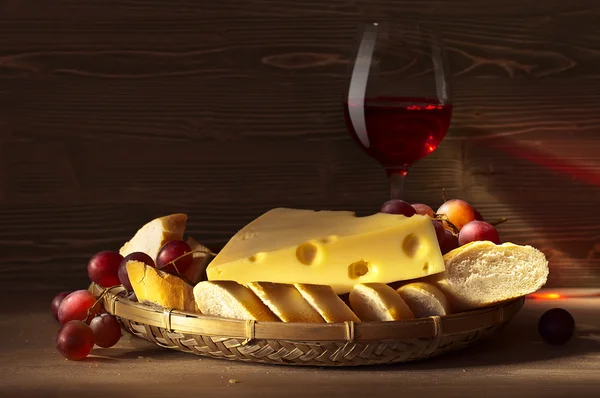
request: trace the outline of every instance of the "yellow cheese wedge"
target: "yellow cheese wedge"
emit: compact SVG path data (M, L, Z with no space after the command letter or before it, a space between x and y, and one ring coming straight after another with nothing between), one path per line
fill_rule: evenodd
M409 218L399 215L378 213L367 217L356 217L352 211L320 211L277 208L267 212L246 226L233 237L207 267L208 280L232 280L245 285L253 281L331 285L337 294L349 293L355 284L373 282L384 283L419 278L444 271L444 263L431 220L428 216L416 215Z
M193 287L180 278L146 265L138 261L132 260L127 262L126 266L128 275L135 294L140 303L149 302L166 308L175 310L195 313L199 312L194 299L193 291Z
M158 218L153 220L141 227L131 239L123 245L119 252L123 257L134 252L142 252L147 254L155 261L160 248L166 243L172 240L182 240L186 225L187 219L187 214L178 213Z

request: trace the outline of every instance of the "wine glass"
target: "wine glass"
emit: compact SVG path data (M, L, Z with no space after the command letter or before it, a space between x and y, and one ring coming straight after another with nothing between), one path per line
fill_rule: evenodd
M389 179L391 199L402 199L404 179L413 163L434 152L446 134L450 124L452 109L448 84L447 65L441 41L434 32L418 24L390 24L375 22L366 24L359 30L358 45L354 60L350 65L350 80L344 103L344 113L349 132L360 147L383 166Z

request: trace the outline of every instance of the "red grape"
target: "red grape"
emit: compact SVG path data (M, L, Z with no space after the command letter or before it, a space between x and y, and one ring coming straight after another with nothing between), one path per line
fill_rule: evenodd
M137 297L134 291L133 293L132 293L128 296L127 297L130 301L137 302L138 302Z
M384 213L393 214L401 214L407 217L410 217L416 214L417 212L413 206L406 202L401 200L396 199L394 200L390 200L385 202L380 208L380 212Z
M447 201L441 205L439 209L437 210L437 214L445 214L450 222L460 231L464 225L474 220L475 220L475 213L473 207L465 201L458 199L453 199Z
M119 279L118 272L119 266L123 258L118 252L108 251L102 251L93 256L88 263L88 275L91 281L103 287L110 287L122 284Z
M64 357L70 360L81 360L87 357L93 348L94 342L94 335L90 326L83 322L78 320L72 320L62 326L58 333L56 341L56 346L59 353Z
M495 227L488 223L483 221L479 221L475 220L468 223L463 227L459 233L459 245L461 246L474 241L490 241L496 244L500 243L499 235Z
M538 322L538 333L546 342L552 345L561 345L566 343L573 336L575 328L575 321L571 314L567 310L560 308L554 308L545 312L540 318Z
M458 243L458 237L450 231L445 229L444 233L445 235L443 239L439 242L440 248L442 255L447 253L454 249L458 248L459 244Z
M119 340L121 336L121 329L120 325L114 316L105 313L100 316L96 317L90 322L90 326L93 332L95 342L99 347L108 348L114 346Z
M434 217L434 213L433 209L429 206L425 204L418 203L412 204L412 207L416 210L416 214L427 215L432 218Z
M154 260L150 256L145 253L141 252L133 252L124 257L121 262L119 266L118 272L118 276L121 284L129 291L133 290L132 286L130 282L126 267L126 263L131 260L140 261L151 267L155 267Z
M72 292L59 292L53 299L51 305L51 310L53 315L56 320L58 320L58 310L61 303L65 297L71 293Z
M445 230L443 226L440 222L436 220L432 220L432 224L433 224L435 230L438 243L442 241L444 239L446 230Z
M175 275L184 273L192 265L193 257L191 254L183 257L175 262L175 266L169 263L184 254L192 251L189 245L184 240L174 240L166 243L160 250L157 256L156 263L156 268Z
M71 293L64 298L61 303L58 310L58 320L63 325L70 321L74 320L89 321L97 314L101 313L102 307L100 303L97 303L95 307L90 312L89 318L87 315L88 310L93 306L97 299L93 294L86 290L78 290Z

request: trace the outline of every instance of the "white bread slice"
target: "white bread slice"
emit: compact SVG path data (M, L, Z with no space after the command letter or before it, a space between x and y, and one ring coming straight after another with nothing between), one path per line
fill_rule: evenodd
M349 298L352 309L361 321L390 321L406 319L413 319L414 315L408 306L394 289L386 284L378 283L365 283L355 285L350 293Z
M206 273L206 268L214 256L208 248L197 241L192 237L188 237L186 241L192 250L198 252L192 254L193 259L191 265L183 274L184 278L193 285L196 285L199 281L207 280Z
M402 298L412 311L416 318L423 318L433 316L444 316L450 314L448 301L443 292L433 285L425 282L413 282L400 287L396 291Z
M160 248L166 243L172 240L182 240L187 221L187 215L182 213L178 213L154 219L140 228L132 238L122 246L119 252L123 257L134 252L142 252L147 254L155 261Z
M283 322L308 322L323 323L325 322L322 316L307 302L293 285L289 284L266 282L250 282L247 285L262 302L267 305L272 312Z
M233 281L201 281L193 289L193 293L197 306L203 314L227 318L262 321L280 321L263 302L248 288Z
M547 259L542 252L530 246L521 246L509 242L498 245L488 241L475 241L447 253L444 257L446 271L432 276L430 280L446 294L453 311L462 311L491 305L537 291L546 283L549 272Z
M180 278L135 260L129 260L126 265L128 275L135 294L140 303L149 303L170 309L194 313L199 312L194 299L192 286Z
M333 323L349 321L360 322L360 320L344 301L337 295L331 286L327 285L303 284L295 284L294 286L302 296L323 318L328 323Z

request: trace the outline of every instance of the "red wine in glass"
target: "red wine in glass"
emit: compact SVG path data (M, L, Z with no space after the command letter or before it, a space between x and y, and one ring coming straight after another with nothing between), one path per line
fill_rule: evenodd
M395 30L380 24L368 24L362 32L358 53L352 67L350 86L344 104L344 114L348 130L356 143L369 155L378 161L384 168L390 180L391 198L397 199L402 197L403 181L410 167L419 160L434 152L448 131L452 114L452 106L449 99L446 70L441 44L434 34L418 26L402 25Z
M365 152L382 164L388 174L392 174L397 172L405 174L410 165L430 154L436 149L446 134L450 123L452 112L452 104L442 104L435 99L422 98L380 97L378 98L365 98L363 108L366 130L370 145L366 146L360 140L349 116L357 105L346 101L344 105L344 111L348 129L357 144L362 147Z

